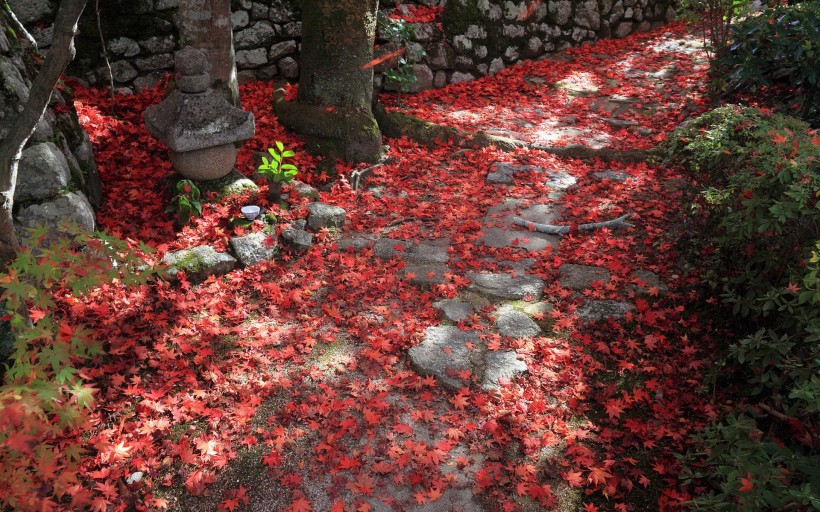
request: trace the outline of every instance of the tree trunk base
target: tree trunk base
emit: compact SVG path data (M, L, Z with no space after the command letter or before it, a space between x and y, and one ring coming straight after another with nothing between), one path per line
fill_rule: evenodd
M644 162L648 157L648 152L641 150L621 150L606 148L595 148L579 145L571 145L558 147L534 145L520 140L491 135L481 131L474 133L425 121L412 115L396 112L387 112L383 105L377 104L372 111L384 135L391 138L398 138L405 136L425 146L435 147L442 143L450 143L464 148L479 149L492 146L503 151L512 151L518 148L526 148L543 151L560 157L582 159L598 159L628 163Z
M340 107L328 107L295 102L279 101L274 104L274 112L282 125L303 135L308 151L332 158L340 158L356 162L377 163L380 159L383 151L382 136L375 118L370 112Z

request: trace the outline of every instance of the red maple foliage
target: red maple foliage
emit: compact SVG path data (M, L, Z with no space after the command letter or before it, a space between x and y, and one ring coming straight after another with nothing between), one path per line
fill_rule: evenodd
M353 192L342 179L321 198L348 210L346 230L388 236L399 241L450 237L453 271L442 284L421 290L400 275L400 261L379 262L371 249L341 253L326 230L303 258L284 251L281 261L239 270L196 286L162 282L131 290L114 283L96 289L87 299L62 298L66 317L91 327L108 352L82 369L83 377L99 390L90 430L66 432L66 441L82 442L81 471L73 485L48 487L26 500L41 509L172 510L178 489L207 500L210 487L238 456L251 457L290 500L279 509L316 511L307 490L322 474L334 510L367 510L366 499L375 496L390 502L394 486L410 487L415 502L424 503L461 484L446 468L458 467L472 475L474 487L500 510L517 510L519 496L552 507L559 486L577 488L621 506L650 485L669 490L658 497L660 506L671 510L693 491L678 489L678 460L691 434L716 413L716 406L698 392L712 348L706 324L689 309L688 279L677 272L674 242L678 191L666 184L682 178L670 170L643 164L617 166L631 178L622 182L596 180L592 173L613 168L611 162L566 160L524 148L508 154L493 148L464 152L444 142L433 150L404 139L389 141L391 158L368 182L385 193ZM576 223L600 221L629 211L637 227L616 234L608 230L566 235L557 251L540 253L531 271L546 280L554 334L529 340L488 336L491 350L514 348L527 359L529 374L493 393L467 389L454 394L407 368L404 355L439 318L431 303L466 288L465 272L483 266L486 255L514 261L529 255L516 248L494 249L480 245L483 212L500 201L499 189L484 184L488 167L496 160L567 169L579 182L560 201L567 218ZM525 140L559 145L579 141L576 134L552 141L550 128L573 116L574 127L589 128L613 148L646 147L661 139L682 117L701 108L699 83L705 70L689 56L662 51L663 32L682 37L685 27L674 25L657 31L568 51L569 59L525 63L488 78L404 98L408 112L454 126L508 131ZM119 98L115 115L110 114L111 98L100 90L77 88L76 108L94 143L106 200L98 215L101 229L123 238L146 241L162 255L168 251L208 243L222 250L235 230L228 221L246 201L243 197L205 203L202 216L178 233L165 213L167 177L173 172L164 149L144 130L142 112L162 98L162 86L138 95ZM328 181L296 136L283 130L271 112L272 84L250 83L241 87L243 105L256 116L257 136L240 152L237 170L252 177L254 156L279 139L295 151L301 179L321 186ZM582 326L573 315L582 300L629 298L638 306L624 321ZM558 266L568 262L606 267L612 281L573 295L556 280ZM636 99L622 117L652 131L615 128L604 122L595 98L618 94ZM637 89L630 78L674 63L680 72L665 90ZM652 270L668 282L668 291L640 296L631 273L637 268ZM550 191L539 183L519 183L506 191L526 204L541 203ZM574 97L544 85L573 77L598 87L595 95ZM217 502L222 510L241 510L255 490L235 489L235 479ZM283 224L304 216L308 200L292 195L288 211L269 204ZM491 309L465 320L462 325L485 330ZM146 476L131 490L123 482L137 470ZM10 482L0 482L0 500L16 492ZM32 440L12 436L5 441L20 449ZM418 441L416 430L424 428L435 442ZM684 112L680 95L691 97L692 112ZM354 167L340 163L337 170L345 177ZM598 510L606 500L586 504L586 510Z

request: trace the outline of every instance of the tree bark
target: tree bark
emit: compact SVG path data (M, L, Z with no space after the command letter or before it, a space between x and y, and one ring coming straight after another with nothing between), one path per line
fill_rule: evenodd
M302 5L303 17L301 67L298 98L296 102L278 102L275 106L276 114L282 124L304 135L309 149L324 155L362 162L377 162L382 154L381 133L371 110L373 94L373 69L368 65L373 59L373 46L375 35L378 0L304 0Z
M75 54L74 37L79 19L86 4L86 0L61 0L54 24L54 38L44 63L32 84L27 102L22 112L16 119L7 136L0 144L0 201L2 208L0 212L0 268L5 268L14 258L19 251L20 247L14 228L12 213L17 176L18 164L23 148L33 133L49 102L55 85Z
M229 101L236 106L240 106L240 102L235 62L231 16L231 0L179 0L179 12L181 46L190 46L208 51L208 60L211 65L210 74L212 83L211 87L224 93Z

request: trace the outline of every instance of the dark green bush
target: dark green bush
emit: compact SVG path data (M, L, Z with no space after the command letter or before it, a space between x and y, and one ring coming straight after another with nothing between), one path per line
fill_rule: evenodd
M766 114L756 109L727 106L718 108L675 132L662 148L668 159L677 161L693 172L702 187L690 210L692 248L711 286L717 288L734 315L733 328L740 336L727 347L724 364L738 384L738 411L704 432L700 438L701 451L689 455L689 478L702 479L716 487L693 503L708 510L771 510L820 506L816 496L820 495L820 458L815 451L820 397L820 210L820 140L805 122L777 114Z
M730 51L723 54L720 64L729 71L729 86L734 89L756 90L762 86L769 86L780 81L785 81L797 89L798 100L802 103L801 111L803 119L815 123L820 121L820 94L818 90L820 86L820 1L801 2L792 6L780 6L749 17L731 27L730 41Z

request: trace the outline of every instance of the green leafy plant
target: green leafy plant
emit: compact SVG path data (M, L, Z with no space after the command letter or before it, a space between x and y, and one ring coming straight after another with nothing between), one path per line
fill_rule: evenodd
M11 497L6 505L15 510L39 509L35 501L47 496L63 496L71 485L79 485L74 467L82 452L82 432L90 428L95 390L82 374L81 367L103 354L102 344L94 338L92 331L75 321L61 302L63 297L87 295L99 286L115 281L128 286L144 285L154 270L138 273L135 269L143 265L139 254L152 251L145 245L133 248L123 241L101 234L92 235L76 228L66 228L62 231L70 236L48 241L44 227L32 231L23 250L0 278L0 301L4 308L4 320L11 329L12 351L0 390L0 477Z
M177 224L181 227L189 224L193 216L199 217L202 215L201 190L190 180L184 179L177 182L175 189L177 193L172 199L167 211L176 213L176 218Z
M820 391L820 289L818 282L820 250L820 141L806 123L794 118L731 105L713 110L673 134L663 146L668 158L684 164L698 179L703 190L690 207L690 254L706 272L708 283L722 294L723 302L735 318L732 327L740 336L728 344L721 366L727 373L718 377L730 386L736 382L741 405L738 410L705 431L699 439L700 449L688 457L689 477L715 488L692 503L708 510L775 510L818 505L820 458L815 451Z
M295 153L291 150L286 150L282 142L276 140L274 148L269 148L268 152L271 157L269 161L267 157L262 156L262 163L258 168L257 173L268 181L269 189L269 200L272 202L278 202L281 198L281 194L282 186L291 183L299 171L296 166L289 163L285 163L285 159L295 156Z
M718 510L752 512L764 510L820 510L820 500L817 487L820 471L816 458L807 453L796 452L783 444L767 438L754 418L746 414L730 414L720 422L714 423L698 436L698 448L684 457L688 463L681 478L686 483L696 485L701 481L711 481L718 484L690 502L691 510Z
M820 108L817 104L820 96L820 2L804 2L791 6L780 6L746 18L731 27L731 50L722 57L721 65L729 71L728 85L734 90L756 90L762 86L769 86L778 82L786 82L795 87L797 99L801 105L801 115L803 119L816 125L820 120Z
M427 54L419 44L411 44L414 32L414 26L401 19L393 19L380 11L378 17L378 23L381 35L395 51L397 57L393 65L384 70L383 75L387 83L397 88L400 93L409 91L411 86L416 83L417 79L414 72L413 65L421 61Z

